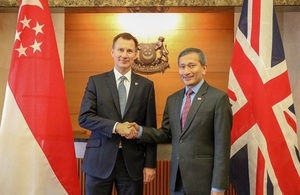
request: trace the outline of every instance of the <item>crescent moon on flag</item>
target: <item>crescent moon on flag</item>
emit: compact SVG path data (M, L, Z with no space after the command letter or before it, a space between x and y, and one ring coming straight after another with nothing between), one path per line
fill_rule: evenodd
M43 9L43 7L40 1L41 0L23 0L20 6L20 8L25 5L29 5L41 7L39 8Z

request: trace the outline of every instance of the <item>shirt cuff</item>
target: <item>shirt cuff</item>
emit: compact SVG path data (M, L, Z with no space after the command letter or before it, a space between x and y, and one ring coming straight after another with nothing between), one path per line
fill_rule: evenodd
M117 134L116 129L116 127L118 123L117 121L113 127L112 133L115 134Z
M211 190L217 192L225 192L225 190L212 187Z
M138 134L136 138L139 139L141 138L143 131L143 127L141 126L139 126L139 130Z

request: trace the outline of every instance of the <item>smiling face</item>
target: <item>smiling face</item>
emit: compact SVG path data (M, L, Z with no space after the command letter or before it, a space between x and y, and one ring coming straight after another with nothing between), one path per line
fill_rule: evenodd
M191 87L197 85L202 79L206 72L207 67L206 65L202 65L200 64L199 59L197 53L188 53L188 54L181 56L178 60L179 75L181 79L185 85Z
M123 39L121 36L120 38L118 38L114 44L114 46L112 49L111 54L114 60L114 67L123 75L127 73L130 70L136 56L137 55L135 42L132 40Z

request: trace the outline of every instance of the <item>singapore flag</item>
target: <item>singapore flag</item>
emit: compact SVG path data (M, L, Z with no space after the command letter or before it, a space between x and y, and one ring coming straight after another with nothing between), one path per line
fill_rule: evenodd
M22 0L20 4L16 29L16 32L5 96L2 118L0 126L0 194L13 195L59 195L66 194L75 195L80 194L79 183L76 164L73 136L62 72L58 52L51 16L47 0Z

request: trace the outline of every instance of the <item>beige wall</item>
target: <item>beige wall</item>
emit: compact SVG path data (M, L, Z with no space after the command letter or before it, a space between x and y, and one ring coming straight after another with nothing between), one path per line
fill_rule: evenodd
M0 13L0 65L0 125L1 123L2 110L3 104L5 91L7 78L8 76L9 66L11 58L11 53L15 34L17 15L16 13Z
M298 143L300 149L300 8L297 12L295 10L282 13L282 21L281 26L282 32L282 36L285 52L290 81L294 102L295 106L297 122L298 126Z

